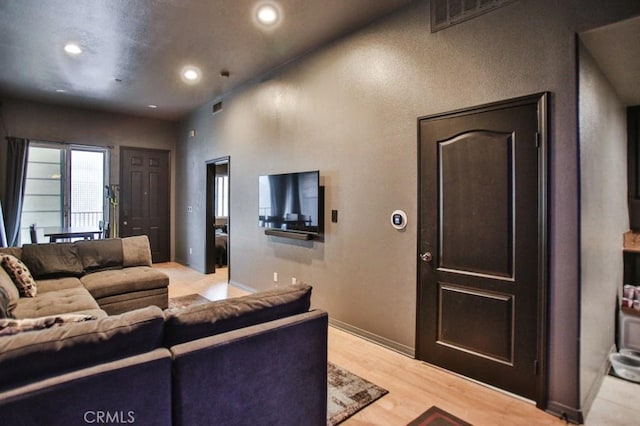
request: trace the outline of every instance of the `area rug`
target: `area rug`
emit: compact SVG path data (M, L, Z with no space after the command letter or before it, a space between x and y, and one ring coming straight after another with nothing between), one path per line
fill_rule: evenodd
M191 305L197 305L206 303L210 301L210 300L198 294L190 294L186 295L172 298L169 299L168 309L181 309Z
M408 424L407 426L471 426L471 424L462 420L443 410L435 406L431 406L428 410Z
M346 370L331 363L328 363L328 394L327 425L337 425L376 400L388 393L388 391Z

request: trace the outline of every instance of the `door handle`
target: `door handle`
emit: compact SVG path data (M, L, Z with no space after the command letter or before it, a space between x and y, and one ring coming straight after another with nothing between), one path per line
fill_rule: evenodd
M433 259L432 253L428 251L421 254L420 255L421 260L428 263L432 261Z

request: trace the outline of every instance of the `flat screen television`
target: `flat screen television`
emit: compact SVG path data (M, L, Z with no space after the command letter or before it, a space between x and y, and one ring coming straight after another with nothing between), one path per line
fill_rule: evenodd
M320 200L319 171L308 171L292 173L265 175L259 177L259 226L272 230L294 233L317 235L321 233L320 213Z

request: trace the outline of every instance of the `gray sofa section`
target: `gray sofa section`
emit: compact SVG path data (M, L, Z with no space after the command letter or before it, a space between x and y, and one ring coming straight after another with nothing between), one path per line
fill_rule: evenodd
M32 318L59 314L62 313L83 313L100 318L107 315L100 307L96 301L78 279L70 277L71 278L64 278L44 280L38 280L38 295L35 297L21 297L16 304L13 314L16 318Z
M300 314L173 346L171 350L174 361L173 390L173 425L277 425L281 426L316 425L327 425L327 338L328 316L320 310Z
M166 319L165 334L164 340L167 347L209 336L305 312L310 309L311 301L311 287L307 285L292 285L277 288L238 298L233 298L201 305L195 305L187 309L168 312Z
M326 424L327 392L327 313L320 310L309 310L312 288L307 285L294 285L235 299L192 306L178 310L164 310L153 306L85 322L64 324L53 328L0 337L0 409L3 424L46 424L57 425L99 423L97 416L115 423L129 423L167 425L221 424L228 425L264 424L292 425L303 424L317 425ZM188 340L178 337L181 331L197 330ZM66 290L75 290L71 281L65 281ZM166 338L170 328L172 339Z
M164 323L164 313L159 307L151 306L120 315L106 316L100 319L21 333L0 337L0 390L48 379L55 376L93 365L147 352L162 346Z
M77 370L0 393L0 410L3 424L18 426L46 425L51 426L60 426L94 424L119 424L170 425L172 408L171 399L171 355L167 349L156 349L149 352Z
M148 306L154 305L164 309L168 307L168 276L152 267L151 252L148 237L143 235L123 238L80 241L69 243L26 244L21 248L0 249L0 253L9 254L19 259L26 265L37 284L38 291L35 297L17 297L17 293L11 289L11 277L0 267L0 286L10 290L11 308L14 318L31 318L64 313L93 313L98 316L113 315Z

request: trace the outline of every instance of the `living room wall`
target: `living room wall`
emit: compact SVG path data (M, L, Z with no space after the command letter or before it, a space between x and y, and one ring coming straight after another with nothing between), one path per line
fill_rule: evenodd
M550 91L549 220L549 402L551 410L577 418L579 410L579 204L575 33L593 25L601 25L629 15L632 6L606 6L594 1L568 2L523 0L432 35L429 26L429 1L416 1L401 11L315 51L196 110L182 123L177 147L176 224L180 239L176 241L176 259L200 270L204 269L205 160L230 155L231 216L230 223L231 282L259 291L273 286L273 272L279 272L280 284L294 278L314 285L313 304L328 310L332 321L402 352L413 355L415 337L417 254L417 117L545 91ZM337 224L326 219L324 242L303 243L264 235L257 222L258 175L304 170L319 169L325 190L325 217L334 209L340 212ZM397 208L408 213L408 226L404 232L398 232L389 225L389 215ZM212 116L212 103L223 100L222 111Z
M35 140L110 147L110 183L119 184L119 146L139 147L174 151L177 138L177 126L174 122L101 111L95 111L9 98L2 98L1 112L9 136L21 137ZM6 148L3 135L0 145L0 170L5 170ZM4 198L4 173L0 173L0 199ZM175 167L172 163L172 189L175 181L174 173ZM171 224L173 242L175 225ZM172 208L171 216L172 222L175 215Z

